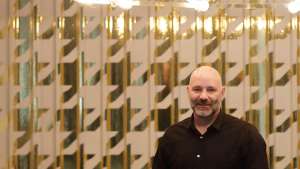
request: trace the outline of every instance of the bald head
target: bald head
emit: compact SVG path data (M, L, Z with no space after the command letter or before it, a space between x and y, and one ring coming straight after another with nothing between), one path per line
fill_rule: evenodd
M204 77L205 78L217 80L216 81L219 87L222 87L222 80L220 75L218 71L212 67L208 66L202 66L198 68L193 71L190 78L189 84L190 86L195 79Z
M207 66L201 66L193 71L190 78L189 84L187 87L187 89L191 104L191 106L195 114L194 115L203 120L210 122L219 114L221 107L221 103L224 97L224 92L225 90L222 84L221 77L217 70L211 67Z

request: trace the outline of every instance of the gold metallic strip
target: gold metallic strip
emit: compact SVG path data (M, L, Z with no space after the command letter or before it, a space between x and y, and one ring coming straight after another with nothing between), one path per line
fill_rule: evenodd
M230 40L227 38L226 37L229 31L228 30L227 25L229 25L230 21L229 22L230 17L229 16L225 16L224 21L220 21L226 25L227 26L224 26L225 31L221 33L224 33L226 47L226 51L225 56L225 58L228 52L229 54L229 46ZM225 63L224 68L224 79L223 84L225 87L230 86L230 82L228 81L227 80L226 73L227 75L227 73L230 69L230 68L229 64ZM224 109L225 113L229 114L229 109L227 108L226 107L227 104L226 103L227 100L225 99L225 107ZM243 111L244 107L244 98L241 106L242 108ZM224 98L228 98L227 93L228 92L225 92L225 96ZM243 48L244 50L244 45L246 44L242 43L241 45ZM244 93L246 92L242 92L241 95L243 96L245 95ZM242 64L243 66L244 64L244 60L243 58ZM241 57L240 55L240 57L244 58L243 54ZM238 79L241 81L242 81L242 79ZM244 88L244 86L241 87ZM223 26L222 24L221 26ZM224 90L226 91L226 89Z
M152 64L151 63L151 41L150 36L151 32L150 23L151 9L149 6L147 9L147 21L146 26L147 30L146 32L148 36L146 36L147 38L147 46L148 44L147 51L147 56L146 54L147 60L147 79L149 83L148 87L147 85L148 90L147 92L148 96L150 96L151 92L151 88L150 83L151 85L150 81ZM151 97L149 97L147 107L148 106L147 110L148 112L147 118L148 134L148 140L151 140L151 101ZM150 141L148 143L148 156L149 158L147 168L150 169L152 168L151 158L151 146L152 146Z
M103 9L103 7L101 7L99 12L100 14L100 24L101 22L100 27L103 28L101 33L102 33L102 38L101 38L100 39L100 80L100 104L99 102L100 108L100 116L99 114L100 120L100 126L99 124L100 129L99 132L100 130L99 136L100 134L100 148L99 153L101 158L100 159L100 164L99 169L105 168L104 167L104 160L103 156L105 155L105 153L103 154L103 144L105 138L103 138L104 132L105 112L104 105L103 103L105 99L103 96L104 94L104 82L105 82L104 78L105 72L104 74L105 66L104 62L105 50L103 44L105 31L103 31L105 27L105 19ZM104 110L104 112L101 111ZM101 36L100 34L100 38Z
M297 90L294 90L294 87L292 82L292 78L295 73L293 67L293 51L294 53L292 46L293 42L293 38L290 38L290 45L291 43L290 51L290 55L289 59L290 69L292 71L288 71L288 80L289 78L291 82L290 85L291 90L290 95L289 109L291 110L291 118L289 118L289 122L290 126L288 127L292 127L293 124L295 119L294 120L293 107L293 99L294 101L293 94L295 92L297 92ZM290 22L289 26L291 31L290 32L291 35L289 36L293 37L295 29L294 31L293 28L293 18L294 17L290 16ZM291 146L291 150L294 150L292 149L297 148L297 144L296 147L293 143L293 137L295 137L292 133L291 135L291 140L290 144ZM291 168L295 168L294 163L294 158L292 158L290 162L290 164ZM290 153L292 154L291 151ZM298 138L297 136L296 138Z
M82 133L86 131L87 131L87 127L85 123L85 119L87 116L87 109L85 109L84 98L85 97L80 97L80 103L79 112L81 113L80 116L80 130ZM80 74L81 79L80 81L81 87L83 87L85 83L84 80L84 73L86 69L84 59L85 54L82 51L81 53L81 59L80 63L81 68L79 68L81 75ZM83 156L82 159L81 164L82 162L82 166L86 166L84 165L86 164L88 159L87 154L85 154L84 150L84 144L83 147L81 154ZM80 25L82 25L81 23ZM79 92L81 92L80 90ZM79 144L80 146L80 143Z
M158 131L159 127L158 126L158 111L157 106L158 100L157 93L155 89L156 89L156 84L159 79L157 75L158 75L158 66L156 62L156 59L158 55L158 50L155 50L155 52L153 57L154 65L153 63L154 75L155 75L154 80L154 85L153 87L155 92L154 93L154 107L153 105L154 111L154 131ZM159 30L158 29L157 21L158 19L158 15L157 17L158 11L158 7L154 7L155 25L154 36L155 37ZM156 48L156 39L154 38L153 41L155 41L151 44L153 44L153 46L152 50Z
M6 0L6 5L8 10L7 15L9 23L7 34L8 52L7 60L8 62L8 110L8 138L8 159L7 168L13 168L15 164L13 163L17 161L15 156L14 156L16 144L15 140L13 138L13 134L15 126L14 121L16 111L13 107L14 103L14 97L12 94L13 87L14 81L14 71L13 60L11 56L14 56L12 51L13 51L11 44L11 42L14 36L14 31L12 26L13 24L13 19L12 15L13 15L12 3L13 1Z
M266 138L269 136L274 132L276 132L276 129L274 124L275 122L275 117L276 113L275 111L276 103L277 102L273 101L273 105L269 105L268 103L269 108L272 108L266 116L266 120L265 124L266 128ZM272 90L274 98L276 98L275 86L276 86L274 79L275 79L275 72L276 68L274 62L275 64L275 57L273 57L273 62L271 66L272 72L267 73L274 78L273 79L273 80L269 82L271 84L269 85L273 87L273 90ZM271 151L270 148L267 148L267 152L269 156L269 161L270 167L274 167L275 161L276 163L275 155L275 151ZM267 15L267 20L272 22L275 23L275 19L274 15L271 14L273 13L269 13L269 15ZM274 37L275 33L274 29L267 33L267 35L271 35L269 36ZM272 40L273 50L276 50L276 45L275 40L276 39ZM273 126L271 126L271 123L273 123ZM269 60L268 60L269 62L271 61ZM271 115L272 117L272 118L270 117ZM267 36L266 38L268 38ZM272 164L273 166L271 166ZM271 107L272 106L274 107ZM276 140L275 141L276 143Z
M273 101L273 107L272 111L270 111L272 118L270 121L270 117L268 117L265 125L268 127L268 133L265 134L268 136L269 136L273 133L277 133L275 125L276 121L275 122L276 111L274 108L277 107L277 102L275 101ZM270 167L273 168L276 164L277 160L276 159L277 154L276 153L276 147L277 139L274 139L274 148L268 148L269 158ZM273 79L276 79L276 60L274 56L273 61L274 64L272 64L271 67L273 71L272 73ZM277 97L275 87L276 85L275 80L273 80L270 85L274 86L273 92L275 98ZM270 21L272 21L274 24L276 19L276 18L270 14L269 18L266 19ZM276 40L274 39L272 43L273 43L273 49L276 50ZM272 30L270 35L274 37L275 37L275 33L276 34L274 30ZM273 125L274 126L271 126L271 121L272 119ZM275 13L274 14L275 16Z
M59 43L57 43L59 39L60 29L58 21L58 15L56 11L57 1L52 1L52 10L53 8L52 14L54 18L54 20L52 21L54 25L53 29L54 33L54 39L56 40L53 40L54 52L54 56L53 54L54 60L54 73L55 71L54 80L55 83L54 94L55 92L54 96L53 100L52 100L54 104L53 119L53 130L54 130L52 142L55 144L53 152L53 159L54 161L51 169L58 168L57 164L58 165L60 158L58 160L57 156L61 155L59 154L58 154L57 150L58 150L60 154L61 150L59 150L60 146L62 145L58 144L57 143L57 137L59 136L59 132L61 132L57 129L57 125L58 121L57 122L58 117L57 113L59 112L61 113L59 109L61 107L61 103L59 101L58 105L56 100L60 100L61 102L61 97L59 96L58 91L60 91L59 84L58 82L60 81L59 76L59 70L60 66L59 63L60 63L56 56ZM57 54L60 56L63 54L59 53ZM57 149L57 145L59 146ZM60 115L59 115L60 117L62 116Z
M16 99L16 98L18 98L13 96L14 99L12 108L14 113L13 122L14 122L13 126L14 125L13 133L17 131L18 131L19 127L18 120L18 111L15 106L16 106L18 102ZM13 43L19 39L19 23L20 19L19 15L19 11L15 8L14 15L15 13L16 19L16 25L18 25L14 31L15 35ZM16 152L17 152L18 146L18 141L19 140L15 139L13 151L14 160L13 165L18 167L19 165L19 157ZM14 79L18 79L19 82L19 68L20 66L18 64L18 69L16 70L14 70ZM14 52L12 61L13 65L15 62L15 58L17 58L17 54L15 53ZM16 6L19 6L19 1L16 1ZM14 49L16 49L16 45L15 44L13 45ZM14 83L13 86L16 84L18 83ZM20 90L19 92L21 92Z
M130 32L129 27L130 23L130 13L131 12L128 11L124 12L124 36L123 40L124 42L124 47L123 51L124 59L122 77L124 98L123 115L123 129L124 147L124 153L123 157L124 163L123 169L128 169L128 159L130 159L130 157L128 157L127 143L128 119L128 115L130 118L130 110L128 110L127 101L127 92L126 92L128 81L128 77L130 73L130 69L128 73L127 70L127 65L132 65L128 62L127 51L127 39L129 42L130 36ZM129 116L128 114L129 112Z
M82 57L81 56L81 49L80 42L81 38L80 38L82 34L81 29L81 23L82 11L82 7L76 12L75 21L75 29L77 33L74 35L76 40L77 46L77 48L72 50L76 50L77 54L77 61L75 78L77 78L76 81L76 89L77 95L78 105L76 109L76 124L75 128L76 138L77 151L76 152L76 169L80 169L81 161L81 156L80 158L81 153L80 142L81 124L82 116L82 111L81 109L83 105L83 100L81 96L80 95L80 90L83 84L82 83L82 73L83 69L82 65L84 61Z
M60 100L59 103L59 109L60 115L59 113L60 119L60 124L58 136L59 138L60 132L64 132L64 108L63 110L64 99L63 94L61 95L59 95ZM61 141L59 151L60 153L59 157L60 161L59 163L61 168L64 169L64 156L63 152L64 148L64 141ZM59 60L60 74L61 75L65 74L64 73L64 66ZM64 77L62 76L60 76L60 80L59 89L61 92L63 81L64 83ZM63 56L63 48L60 53L60 56Z
M64 26L65 22L64 13L64 8L65 4L63 2L60 10L59 29L59 60L58 62L60 70L60 78L59 89L61 92L62 87L64 84L64 64L62 64L62 59L64 56L64 48L61 42L64 38L65 27ZM64 130L64 106L63 108L64 102L64 93L60 92L58 93L62 95L59 95L60 102L59 100L60 123L60 127L59 132L63 132ZM60 162L59 161L60 166L58 166L62 169L64 169L64 156L63 152L64 148L64 140L60 142L59 154L59 158ZM59 134L60 136L60 133Z
M246 16L245 11L244 9L243 12L243 28L242 32L243 40L243 70L242 69L243 73L243 76L245 81L246 81L246 77L248 69L247 71L247 64L245 63L250 63L245 61L249 58L246 58L248 53L249 56L249 51L247 47L246 46L246 42L247 44L246 38L249 33L248 30L245 29L246 23L247 25L246 20L250 20L250 17ZM242 118L245 119L246 102L248 101L245 96L246 96L245 92L242 92L243 100L243 108L244 112L243 113ZM242 87L244 91L246 91L246 82L245 84L244 82Z
M112 97L110 92L107 97L106 113L107 117L107 131L109 131L110 132L112 127L111 126L111 112L110 105ZM106 164L107 169L111 169L111 156L110 152L111 146L111 139L109 139L107 144L106 151L106 155L107 159ZM109 87L112 83L112 81L111 76L112 76L111 72L112 70L111 65L110 63L106 63L107 65L106 69L107 75L107 83ZM112 13L112 9L111 7L107 7L106 12L107 13L109 17L107 17L108 27L110 27L113 21L113 20L109 19L113 16L109 15ZM107 30L107 41L109 42L112 38L112 33L108 28ZM111 56L112 51L111 47L107 52L106 58L107 57L108 59L110 55Z
M34 21L38 11L36 7L34 8L32 3L30 0L30 6L33 11L30 15L30 20L29 18L30 26L29 30L30 38L29 42L31 48L28 48L31 59L31 65L30 63L31 68L30 77L31 82L30 91L31 89L30 100L33 102L29 105L30 121L29 127L30 147L30 168L34 169L37 168L37 162L36 164L37 154L37 150L35 149L34 140L35 126L37 119L36 120L37 104L37 99L35 96L35 86L36 82L35 82L37 71L36 67L37 61L37 57L33 52L34 48L33 44L35 31L34 27L35 25Z
M200 58L200 60L199 60L202 65L204 62L204 51L202 50L204 50L203 46L201 46L200 51L201 51L199 56ZM204 24L203 25L201 29L201 41L205 42L206 41L205 38L205 29ZM204 15L200 15L202 23L204 23L206 22L204 22L205 20L205 16ZM199 63L198 61L197 65ZM204 42L203 44L205 44Z
M297 137L299 138L300 133L300 117L299 113L300 107L300 101L299 92L297 95L297 104L298 102L297 111L297 120L296 118L297 126ZM300 65L299 67L300 59L300 53L298 52L297 52L297 56L296 69L297 87L299 87L300 81ZM299 50L299 46L300 42L299 40L300 30L300 17L298 14L297 19L297 28L296 26L297 34L297 51ZM300 162L299 164L300 159L300 155L298 153L296 158L297 160L297 168L300 169ZM300 139L299 139L298 138L298 143L297 145L299 151L300 149Z
M174 92L176 92L172 89L174 89L174 85L175 77L174 75L176 70L174 70L175 65L175 61L174 60L176 59L175 54L175 46L176 36L176 32L174 29L174 24L177 24L175 23L174 22L174 18L176 18L176 12L174 8L172 8L171 11L171 16L168 18L171 19L171 25L167 27L172 29L168 32L172 32L169 34L171 43L170 49L171 47L171 52L172 56L171 63L167 63L170 68L170 71L166 73L168 73L170 74L170 78L169 78L167 83L170 84L169 87L170 93L172 97L170 98L172 99L171 104L171 114L170 112L171 117L170 118L171 124L174 124L175 122L175 107ZM168 23L170 23L169 21Z
M225 74L227 73L223 72L223 66L222 62L223 64L222 51L222 46L221 48L222 42L221 44L222 40L222 34L221 29L222 31L220 24L221 26L221 21L222 17L221 19L222 13L224 16L224 11L223 13L219 12L217 16L212 20L214 20L213 23L216 33L217 43L218 41L217 45L218 45L215 50L217 50L218 58L216 62L217 63L216 68L220 73L222 77L221 81L222 80L227 81L225 80L226 78ZM226 57L226 52L225 55ZM226 108L225 111L226 113Z
M201 21L200 20L198 14L198 13L195 9L194 14L194 22L195 24L193 30L194 28L193 34L194 32L194 40L195 46L194 50L195 54L194 56L195 60L194 59L196 67L199 62L198 59L199 52L199 48L198 50L199 42L198 44L199 38L198 40L199 33L198 26L201 26L197 24L197 20ZM181 85L180 82L179 84Z
M11 99L12 99L11 103L12 119L12 124L11 139L13 143L12 148L12 152L11 157L12 155L12 160L11 167L15 167L18 166L18 158L16 154L17 146L17 140L13 138L13 133L18 130L18 123L16 122L17 116L18 111L16 110L15 106L17 103L16 97L13 96L15 95L11 95ZM18 71L14 65L15 59L17 57L15 52L10 52L10 62L12 66L12 75L11 73L12 81L11 85L13 88L16 83L15 82ZM19 17L17 17L18 13L18 12L15 7L10 14L10 16L14 18L13 20L16 22L19 21ZM16 34L17 34L18 29L12 29L13 36L12 37L12 42L14 42L15 42L17 38ZM15 49L15 44L13 43L11 50L14 51ZM15 1L15 4L17 7L19 2L16 0ZM13 1L10 5L12 6Z
M273 46L273 50L275 49L274 46L275 42L273 39L270 43L268 39L272 37L274 33L275 32L271 30L270 27L269 23L275 21L273 20L274 18L272 12L273 11L267 11L266 16L266 20L267 24L266 29L266 38L265 36L266 42L266 64L270 66L267 66L266 69L266 73L267 77L266 86L266 93L267 97L266 98L268 99L266 103L265 124L264 122L266 136L270 135L270 127L271 123L270 121L271 115L274 119L274 110L269 103L269 94L268 89L271 87L273 87L273 94L275 94L274 87L274 82L270 80L272 76L273 78L274 76L274 71L272 70L275 70L274 64L273 65L272 60L269 59L269 52L270 52L268 43L269 44ZM273 57L273 61L274 63L274 58ZM273 104L274 106L274 101ZM271 72L270 70L271 68ZM273 119L272 121L274 121ZM273 54L273 51L272 52Z
M0 124L0 128L4 127L3 128L4 132L6 132L7 133L3 136L7 143L5 150L2 151L7 152L7 154L1 157L5 157L5 164L2 165L6 168L8 168L12 167L11 152L11 128L12 130L11 123L11 106L10 107L11 99L11 85L10 80L11 82L10 60L9 55L10 57L10 32L11 28L10 9L9 2L8 0L4 0L4 4L7 10L3 17L7 24L3 30L3 39L7 44L7 48L5 49L8 55L4 55L2 56L6 58L3 63L5 65L4 68L5 70L3 74L3 86L7 89L6 93L5 91L6 103L3 110L5 115L3 119L3 123Z
M269 70L272 68L273 68L273 64L271 62L269 55L270 48L269 46L270 30L271 30L268 23L272 18L272 11L269 10L265 11L265 16L266 26L264 35L265 35L264 39L264 43L265 57L264 68L265 76L263 76L265 81L265 87L263 93L266 97L265 98L265 105L263 115L259 115L260 118L262 118L263 116L264 120L263 124L264 130L263 132L265 137L269 135L270 117L271 110L273 111L275 109L272 109L269 101L269 88L273 86L273 84L271 80L270 80L273 75L271 73L273 72ZM260 125L260 123L261 119L258 119L258 123L255 123Z
M252 78L251 77L252 70L251 53L252 55L250 48L251 50L252 43L250 42L252 42L251 38L250 39L249 37L249 41L248 45L250 45L245 49L248 49L248 67L249 81L250 85L249 83L249 92L248 92L250 95L250 100L248 100L249 104L249 111L248 109L249 114L245 114L245 118L248 122L250 118L251 117L246 117L252 112L252 106L251 102L252 98L251 91ZM250 37L252 36L250 35L252 35L254 30L252 29L254 29L251 23L253 22L253 17L249 17L250 19L249 36Z

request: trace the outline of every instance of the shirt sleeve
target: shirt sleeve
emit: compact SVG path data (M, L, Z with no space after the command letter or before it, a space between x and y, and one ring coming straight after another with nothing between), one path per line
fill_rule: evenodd
M242 145L243 147L244 167L244 169L269 169L268 162L268 160L266 150L266 146L265 142L263 138L260 134L255 127L251 126L247 129L248 131L244 133L246 134L247 132L246 138L247 138L244 145Z
M163 137L159 139L159 142L157 150L153 160L152 167L152 169L167 169L169 168L167 164L167 158L166 145L163 139L164 139Z

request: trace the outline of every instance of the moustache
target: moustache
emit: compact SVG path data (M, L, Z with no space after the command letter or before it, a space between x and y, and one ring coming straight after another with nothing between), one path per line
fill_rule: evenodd
M208 106L211 104L207 101L209 100L195 100L192 102L196 105L204 106Z
M211 100L211 101L204 99L200 99L202 100L194 100L192 101L194 105L205 106L210 106L215 104L219 101L215 100Z

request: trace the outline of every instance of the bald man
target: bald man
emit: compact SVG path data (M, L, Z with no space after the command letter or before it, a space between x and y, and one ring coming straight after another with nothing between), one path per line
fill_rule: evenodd
M264 140L255 127L248 123L232 116L225 114L221 108L221 103L224 97L224 90L220 75L214 68L207 66L202 66L192 72L187 90L193 112L193 114L188 118L168 128L164 135L160 139L157 151L154 158L153 165L153 169L268 169L268 164L266 152L266 145Z

